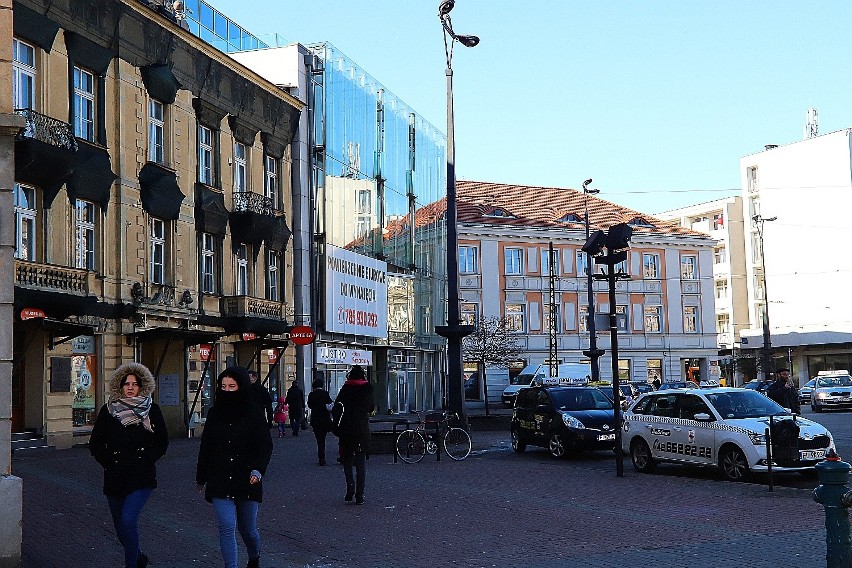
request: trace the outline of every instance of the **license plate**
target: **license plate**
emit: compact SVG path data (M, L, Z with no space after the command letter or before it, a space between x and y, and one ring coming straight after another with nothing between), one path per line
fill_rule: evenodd
M605 441L614 440L615 438L615 433L611 433L609 434L604 434L598 435L597 440L600 441Z
M800 450L800 460L809 460L824 459L825 455L825 450Z

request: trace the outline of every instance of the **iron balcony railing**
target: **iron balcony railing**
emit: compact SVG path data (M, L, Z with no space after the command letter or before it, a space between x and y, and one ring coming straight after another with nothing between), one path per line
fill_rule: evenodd
M250 212L262 215L273 216L275 209L275 204L272 198L259 194L251 192L236 192L233 194L234 206L234 212Z
M78 146L71 125L62 121L37 112L31 109L15 109L15 113L24 117L26 122L24 128L18 135L18 139L34 139L55 146L77 152Z

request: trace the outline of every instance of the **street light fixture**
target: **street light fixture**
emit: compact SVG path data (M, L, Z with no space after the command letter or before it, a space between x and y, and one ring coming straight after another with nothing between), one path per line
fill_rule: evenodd
M467 427L467 419L464 403L462 372L462 338L472 333L476 327L472 325L461 325L458 286L458 251L455 168L452 55L456 41L466 47L475 47L480 41L477 36L456 34L452 28L450 13L455 4L454 0L444 0L439 4L438 15L443 27L446 62L447 120L447 207L446 211L447 251L446 259L447 279L447 298L448 302L446 326L436 326L436 333L447 338L447 408L450 413L457 414L463 427Z
M593 283L593 260L592 255L587 252L586 255L587 261L586 265L587 281L587 300L588 304L587 315L587 328L590 336L589 345L589 349L582 352L590 359L591 379L595 382L600 382L599 358L604 354L603 350L597 348L595 316L595 309ZM584 181L582 185L585 201L585 221L586 239L588 242L590 235L590 224L588 202L588 196L600 193L598 189L591 189L588 187L592 182L591 178Z
M768 379L772 362L771 349L771 341L768 306L769 303L766 276L766 271L764 249L764 223L776 221L778 217L764 218L759 214L755 214L752 218L758 233L759 238L760 254L762 274L763 302L763 344L761 360L761 367L762 375L764 380Z

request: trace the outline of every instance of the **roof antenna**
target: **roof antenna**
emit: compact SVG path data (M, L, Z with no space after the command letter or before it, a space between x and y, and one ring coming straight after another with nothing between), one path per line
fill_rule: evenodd
M814 108L808 108L806 116L806 124L804 128L803 139L809 139L818 136L818 111Z

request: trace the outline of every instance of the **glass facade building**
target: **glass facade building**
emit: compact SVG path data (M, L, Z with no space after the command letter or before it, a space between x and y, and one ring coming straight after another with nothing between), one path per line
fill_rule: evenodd
M270 47L269 42L265 42L244 29L211 5L203 0L184 0L186 22L191 32L216 48L226 53L231 53L245 50L260 49ZM276 37L274 43L279 44Z

